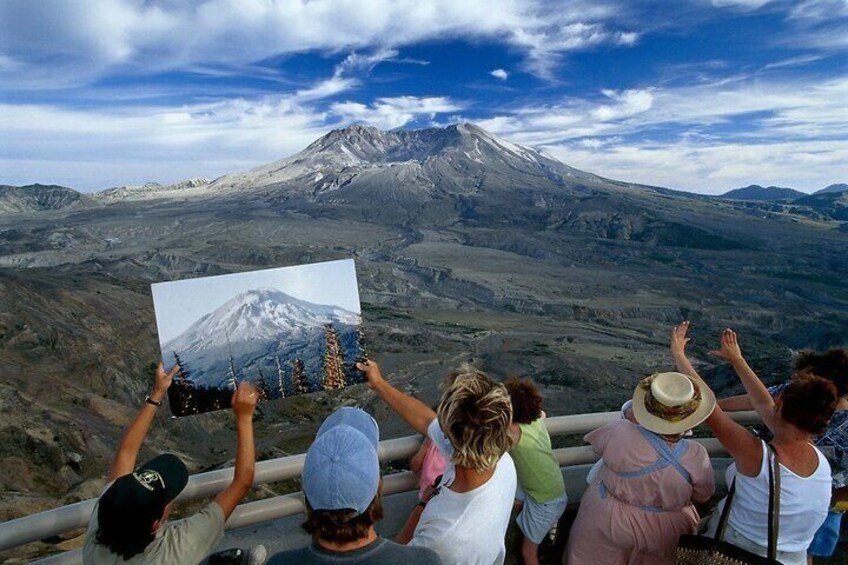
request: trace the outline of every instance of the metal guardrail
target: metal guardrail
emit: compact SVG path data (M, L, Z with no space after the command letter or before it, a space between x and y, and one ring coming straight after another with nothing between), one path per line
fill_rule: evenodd
M0 551L86 527L97 499L84 501L5 522L0 525ZM239 505L226 523L227 531L303 512L302 493L294 493ZM551 417L545 419L550 436L557 436L586 433L620 417L619 412L607 412ZM305 454L297 455L257 462L253 486L299 477L302 470ZM214 495L224 489L232 480L233 469L228 468L190 476L187 486L176 501L187 501ZM379 442L379 461L397 460L409 457L417 450L422 438L418 435ZM590 445L554 450L561 467L592 463L597 459ZM410 473L399 473L384 477L384 493L388 494L417 489L416 476ZM50 557L39 562L44 564L81 563L80 549ZM730 415L737 422L748 424L760 422L755 412L741 412ZM717 439L711 438L697 439L706 446L711 456L724 453Z

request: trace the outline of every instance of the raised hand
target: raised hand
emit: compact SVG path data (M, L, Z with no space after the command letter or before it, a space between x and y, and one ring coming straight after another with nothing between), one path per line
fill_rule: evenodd
M685 355L685 347L692 338L687 337L687 333L689 326L689 321L684 321L679 325L672 328L670 344L671 352L673 356L681 355Z
M238 384L237 390L234 393L231 400L232 408L237 417L252 417L254 411L258 401L258 395L256 387L248 382L243 381Z
M373 389L378 385L378 383L384 380L379 366L374 360L367 360L366 361L357 363L356 365L357 369L361 371L365 374L369 387Z
M722 332L720 340L720 349L711 351L711 354L718 357L726 360L732 363L743 358L738 342L737 336L735 332L728 328Z
M162 362L159 362L156 370L155 379L152 397L156 400L160 400L165 394L171 385L174 377L179 370L179 366L177 364L166 373Z

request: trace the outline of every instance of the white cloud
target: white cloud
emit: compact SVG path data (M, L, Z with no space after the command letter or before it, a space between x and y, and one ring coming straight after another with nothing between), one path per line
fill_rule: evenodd
M462 110L463 106L445 97L420 97L405 96L389 98L379 98L370 106L355 102L343 102L331 104L331 112L347 123L363 123L383 129L392 129L400 127L420 118L432 120L439 114L455 112Z
M462 106L444 97L406 97L381 98L368 106L352 102L334 104L329 112L318 109L313 103L313 93L326 85L326 81L317 87L288 96L268 96L257 99L240 98L208 103L169 107L136 107L118 110L69 110L54 106L0 104L0 168L3 172L3 182L10 184L45 182L61 184L84 190L95 190L123 184L142 184L148 181L168 183L191 177L214 177L251 168L300 151L331 128L361 122L387 129L398 127L420 118L433 120L438 114L459 111Z
M604 144L600 147L593 147L581 142L544 147L547 152L572 166L610 178L657 186L661 186L710 194L720 194L730 189L753 184L788 186L810 192L836 182L844 182L844 164L848 158L848 141L806 141L775 143L753 143L716 142L700 144L683 143L636 143Z
M739 8L747 10L755 10L773 1L774 0L712 0L712 6L719 8L723 8L728 7Z
M308 88L295 91L293 98L300 102L305 102L327 98L341 93L359 84L359 80L354 76L369 72L379 63L395 59L398 54L397 50L383 49L371 54L350 53L341 63L336 66L332 77Z
M604 122L626 118L648 111L651 107L653 103L653 97L650 91L633 89L620 92L612 90L603 90L603 94L615 102L615 105L601 105L592 112L592 116L598 120Z
M820 188L832 182L844 182L844 160L848 154L848 141L845 134L848 117L848 75L818 83L801 78L794 82L743 78L675 88L658 88L601 92L613 104L600 104L594 99L564 99L560 104L526 107L479 122L481 126L516 142L542 147L573 166L618 179L715 193L754 182L779 184L804 189Z
M2 72L9 64L0 65L0 78L10 85L44 88L88 83L98 77L115 71L143 73L199 67L239 68L274 56L314 51L331 52L354 49L389 49L424 41L454 38L466 40L491 39L525 51L529 69L548 75L561 54L605 44L631 46L638 36L632 29L615 29L616 10L602 3L585 0L573 0L568 3L514 0L429 0L331 0L311 2L246 2L242 0L191 0L152 3L135 0L94 0L85 3L44 0L0 0L0 18L4 23L4 33L0 35L0 54L18 68L14 74Z
M508 76L509 76L507 72L503 69L501 68L497 68L499 69L492 70L489 74L492 76L501 80L507 80Z
M794 2L789 14L792 19L819 21L848 17L848 3L844 0L802 0L804 1Z
M638 38L638 33L631 31L611 31L602 23L579 21L572 21L573 15L566 12L558 16L553 16L543 25L530 28L520 28L512 31L511 42L527 52L527 68L531 72L545 78L553 79L555 70L563 53L590 49L605 44L628 46L634 45Z

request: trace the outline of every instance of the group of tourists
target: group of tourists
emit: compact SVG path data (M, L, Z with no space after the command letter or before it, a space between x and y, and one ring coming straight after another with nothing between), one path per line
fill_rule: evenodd
M584 436L600 459L592 468L561 560L567 564L645 564L698 563L705 540L720 539L727 543L722 551L769 557L786 565L801 565L813 556L832 555L839 536L841 514L848 499L848 350L801 354L790 380L769 390L744 360L735 332L726 329L714 354L731 364L747 394L719 401L686 356L688 323L684 322L671 332L671 354L677 371L656 373L642 380L616 420ZM393 541L379 536L374 528L383 516L377 422L361 408L339 408L323 422L307 452L302 474L306 516L303 527L313 540L307 546L267 556L262 546L246 554L244 563L295 564L398 564L491 565L505 562L505 534L513 514L522 537L520 554L525 565L539 563L539 545L557 528L568 501L565 483L546 428L542 396L532 380L513 378L502 383L467 365L445 377L441 398L434 409L391 385L373 360L357 364L377 396L425 439L409 466L420 475L419 501ZM203 511L172 525L166 523L174 500L188 482L186 466L174 455L160 455L136 469L136 458L154 415L174 377L159 364L153 391L124 436L109 474L109 484L92 513L83 553L85 563L200 563L221 542L225 521L253 483L254 454L252 420L258 391L242 382L233 396L238 442L234 479ZM701 518L697 508L715 495L714 469L704 446L686 436L704 422L734 460L725 473L729 492L710 516ZM729 417L727 412L755 409L765 427L758 436Z

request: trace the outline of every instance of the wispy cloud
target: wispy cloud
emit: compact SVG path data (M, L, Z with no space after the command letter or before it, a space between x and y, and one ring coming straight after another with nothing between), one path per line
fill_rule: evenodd
M821 83L746 80L726 81L686 87L601 92L608 104L596 99L567 99L556 105L526 107L482 121L481 125L512 140L542 147L572 164L611 177L694 190L715 191L740 183L761 182L796 183L800 187L812 188L840 180L832 177L848 147L845 133L848 122L848 74ZM675 167L658 167L661 158ZM812 162L820 167L815 170L809 169Z
M331 112L339 117L346 123L363 123L383 129L393 129L422 118L432 120L439 114L453 113L462 110L463 106L445 97L420 97L405 96L390 98L378 98L371 106L355 102L343 102L331 104Z
M492 76L501 80L507 80L509 75L508 74L504 69L500 68L493 70L489 73Z
M331 52L354 49L389 49L429 40L451 38L484 39L503 42L525 52L529 70L548 75L561 54L605 44L630 46L637 37L632 30L615 28L615 11L597 2L574 0L566 3L537 1L437 0L393 0L298 2L245 2L238 0L187 0L183 2L139 2L135 0L98 0L84 4L46 0L0 0L0 18L4 23L4 33L0 35L0 51L6 64L0 64L0 72L6 84L37 88L59 88L88 83L109 72L150 73L184 69L205 65L221 69L238 68L271 57L312 51ZM13 65L16 74L3 73Z
M683 141L657 144L644 142L612 143L596 146L582 142L546 146L547 152L573 166L598 173L609 178L711 194L718 194L753 183L786 186L810 192L836 182L845 182L844 177L834 177L834 171L840 171L848 158L848 141L807 141L772 143L738 143L713 140L697 143Z
M773 1L774 0L712 0L712 5L718 8L728 8L726 7L738 8L746 10L755 10Z
M85 190L95 190L118 184L141 184L148 181L174 182L184 178L201 176L212 177L253 167L297 152L332 128L360 122L388 129L402 126L419 119L431 120L440 114L460 111L464 107L445 97L383 97L368 105L351 102L333 104L328 111L313 102L318 90L327 89L330 79L311 89L287 96L268 96L257 99L236 98L209 103L167 107L133 107L116 110L74 110L44 105L0 105L0 166L6 183L54 182Z

